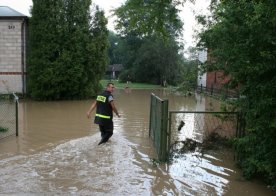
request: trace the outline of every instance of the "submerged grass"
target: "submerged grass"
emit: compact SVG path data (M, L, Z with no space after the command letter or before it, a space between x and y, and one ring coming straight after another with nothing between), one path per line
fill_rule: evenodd
M8 128L0 127L0 132L7 132L8 130Z
M209 136L205 138L203 142L198 142L192 139L187 138L186 140L182 141L176 141L172 146L169 160L171 161L173 158L177 158L181 155L186 153L197 152L203 154L207 151L212 150L218 150L224 148L232 148L233 146L233 140L220 136L218 133L214 132L209 135Z

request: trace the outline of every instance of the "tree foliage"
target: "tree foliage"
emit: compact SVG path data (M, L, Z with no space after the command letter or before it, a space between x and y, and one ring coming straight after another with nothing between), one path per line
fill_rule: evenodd
M212 15L211 20L206 20L206 17L198 17L206 29L200 36L200 46L208 48L211 55L214 60L212 66L213 69L223 70L232 77L232 86L239 86L245 98L240 100L239 105L246 115L247 129L247 135L239 140L237 144L238 150L243 156L241 164L247 177L252 177L258 175L264 176L266 180L275 186L276 178L276 122L275 115L276 79L275 75L276 71L276 39L275 35L276 29L276 3L272 0L250 0L252 1L242 0L237 1L231 0L226 0L222 1L211 1Z
M180 81L181 72L182 58L179 53L179 46L176 41L172 39L168 40L164 40L160 38L156 37L139 38L131 34L124 37L117 36L117 38L110 39L110 45L115 46L111 48L110 47L109 56L113 64L124 64L125 69L119 77L121 81L126 82L128 74L130 76L132 81L138 82L142 82L154 84L161 84L166 80L170 84L175 84Z
M90 74L88 71L89 79L92 84L97 84L99 88L99 82L102 77L103 77L108 61L108 31L106 26L107 24L107 20L104 15L104 12L101 10L99 10L98 6L96 6L90 27L91 45L92 50L90 54L87 55L90 57L88 57L91 63L90 70Z
M176 36L180 35L182 28L183 24L178 15L179 11L180 11L177 7L183 2L179 0L127 0L124 5L115 10L115 14L118 18L116 22L117 22L116 30L118 30L121 35L126 35L132 31L136 32L140 36L151 36L155 35L163 37L172 36L172 35Z
M123 37L120 36L115 34L114 32L110 31L109 34L109 48L108 53L110 64L124 64L126 68L130 68L127 66L130 65L131 60L134 55L132 52L132 51L137 49L135 48L139 45L141 45L137 43L141 40L136 38L138 37L134 37L129 35L128 36L123 38Z
M184 86L191 88L195 88L193 87L197 86L198 67L198 62L195 60L185 60L184 58L183 62L182 67L181 81L183 81L183 86Z
M178 15L180 4L186 1L176 0L127 0L125 4L115 10L114 13L117 17L117 23L116 28L122 41L121 40L113 51L118 51L124 49L125 53L120 55L124 57L120 59L127 70L120 76L125 79L127 75L131 75L132 79L138 82L147 82L161 85L164 80L171 84L175 84L179 81L180 77L181 56L180 52L182 45L177 41L182 32L182 28L183 24Z
M170 84L176 84L179 80L180 74L181 57L178 53L179 47L173 39L165 41L163 39L152 37L153 38L144 39L140 47L137 51L136 58L133 64L132 70L135 74L134 78L139 82L146 82L154 84L161 84L165 81Z
M48 0L44 1L38 0L33 0L32 15L30 22L29 41L28 72L28 93L32 98L48 100L57 99L70 99L83 98L94 95L99 90L99 80L105 68L107 57L107 33L106 26L107 22L102 12L96 9L92 19L90 10L91 0Z

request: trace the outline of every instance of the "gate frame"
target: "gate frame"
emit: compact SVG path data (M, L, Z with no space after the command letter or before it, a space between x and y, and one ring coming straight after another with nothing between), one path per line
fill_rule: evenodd
M168 109L168 105L169 103L167 99L164 100L160 98L153 93L151 93L150 112L149 132L149 136L152 140L156 149L159 161L161 162L165 162L167 161L169 157L171 137L171 132L172 114L177 113L185 113L212 114L234 114L237 116L236 121L237 119L236 126L236 132L235 137L240 138L244 136L245 134L245 124L243 114L240 112L224 112L202 111L169 111ZM157 112L156 107L157 103L161 104L161 116L160 114L161 119L155 119L154 124L153 126L153 119L151 118L155 118L157 117L156 112ZM160 136L160 140L156 142L156 137L157 131L159 131ZM157 126L156 125L158 122L160 126L160 130L157 130L156 131ZM155 105L152 104L155 103Z
M152 140L154 144L154 146L157 152L158 158L160 162L166 162L169 155L169 149L170 147L168 138L170 138L169 135L167 127L168 125L168 100L166 99L164 100L155 95L156 94L151 93L150 113L149 132L149 136ZM161 115L160 113L161 119L155 119L154 124L153 126L153 119L151 118L156 118L157 111L156 110L157 107L152 106L154 101L155 105L160 104L161 106ZM157 131L159 131L160 136L160 140L158 142L156 139ZM155 127L159 122L160 128L160 130L156 130Z

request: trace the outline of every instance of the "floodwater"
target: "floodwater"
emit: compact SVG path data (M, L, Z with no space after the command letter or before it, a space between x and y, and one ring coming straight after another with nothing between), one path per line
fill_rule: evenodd
M268 190L262 183L245 181L242 177L240 171L235 167L233 153L229 150L211 151L203 155L196 152L192 152L178 156L169 163L163 164L156 163L156 153L148 134L150 97L151 92L169 99L169 109L174 110L205 110L211 107L217 107L213 99L197 96L186 97L159 90L134 90L126 92L121 89L114 92L115 101L122 118L114 117L114 134L108 143L98 146L100 135L97 126L92 123L92 119L86 119L86 113L93 100L78 101L41 102L29 101L21 101L19 109L20 114L19 137L12 136L0 141L0 194L17 195L154 195L267 195L273 195L273 191Z

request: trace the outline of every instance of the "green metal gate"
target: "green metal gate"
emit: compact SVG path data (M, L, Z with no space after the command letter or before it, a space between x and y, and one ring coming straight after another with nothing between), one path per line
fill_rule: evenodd
M168 100L163 100L155 95L151 94L150 114L149 133L150 138L153 140L154 146L157 152L158 157L159 161L163 162L168 160L170 151L172 146L175 142L182 142L187 139L191 139L200 143L205 142L203 141L214 133L223 138L228 138L243 137L245 133L244 132L244 128L245 124L243 119L241 113L237 112L219 112L197 111L168 111Z
M150 113L149 134L150 137L153 141L156 149L159 161L166 161L168 157L169 147L169 136L167 131L168 113L168 100L163 100L158 97L152 93L151 96Z

